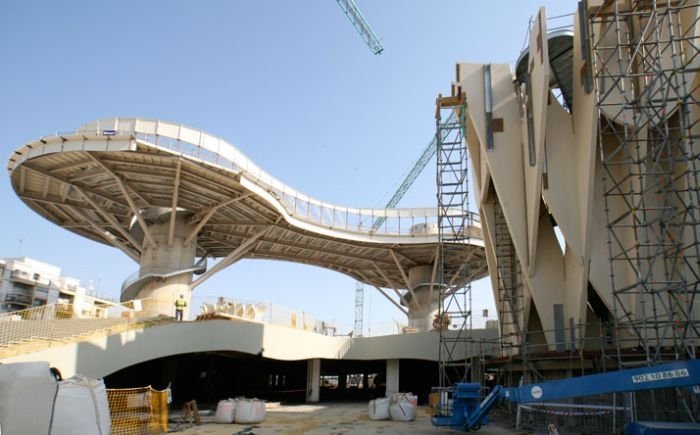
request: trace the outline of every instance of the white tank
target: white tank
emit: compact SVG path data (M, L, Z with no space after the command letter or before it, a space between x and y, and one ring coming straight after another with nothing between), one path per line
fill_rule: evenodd
M255 306L256 317L255 318L256 321L262 321L265 313L267 309L267 305L264 303L257 303Z
M229 314L235 316L238 309L238 304L237 304L234 302L228 302L225 309L224 313Z
M438 234L438 227L437 223L420 223L414 225L410 227L409 234L416 236L420 236L433 235Z
M255 320L256 315L256 311L254 305L248 303L245 307L245 314L244 318L248 320Z
M244 318L245 314L245 305L243 304L237 304L236 306L234 315L237 317L242 318Z

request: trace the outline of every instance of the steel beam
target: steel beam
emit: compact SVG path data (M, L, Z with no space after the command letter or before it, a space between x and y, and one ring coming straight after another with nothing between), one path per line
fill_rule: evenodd
M412 301L415 308L421 307L417 299L416 295L402 266L395 253L393 249L388 249L401 275L405 282L406 287L412 296Z
M178 159L176 167L176 171L175 178L173 185L173 192L171 206L171 214L169 223L168 242L168 248L172 248L173 242L177 208L178 198L179 192L180 180L181 168L182 164L180 159Z
M271 230L274 226L268 226L267 228L257 233L248 239L224 258L218 263L190 284L190 290L192 290L203 283L216 273L235 262L252 248L255 242Z

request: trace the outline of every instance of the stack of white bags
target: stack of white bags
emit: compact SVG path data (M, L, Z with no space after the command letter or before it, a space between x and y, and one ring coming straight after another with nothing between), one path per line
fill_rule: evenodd
M215 422L228 424L232 423L247 424L260 423L266 418L266 410L264 401L257 399L236 398L219 401L215 416Z
M382 398L373 400L369 402L369 416L371 420L385 420L390 418L395 421L411 421L415 419L417 408L417 396L410 393L396 393L390 398Z

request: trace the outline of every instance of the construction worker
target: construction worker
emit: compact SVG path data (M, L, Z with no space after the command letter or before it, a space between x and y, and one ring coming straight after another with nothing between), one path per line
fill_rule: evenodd
M175 301L176 319L177 321L181 321L183 320L183 316L184 310L187 305L187 303L185 299L183 294L180 294L179 298Z

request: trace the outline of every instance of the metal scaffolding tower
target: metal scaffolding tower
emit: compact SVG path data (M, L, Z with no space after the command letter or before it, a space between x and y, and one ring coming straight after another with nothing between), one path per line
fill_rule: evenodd
M438 229L439 233L438 284L440 291L440 300L436 328L439 332L439 387L444 388L466 379L469 373L470 363L466 358L471 344L472 311L471 302L471 287L468 261L457 270L449 270L445 259L457 252L466 249L470 241L470 232L474 218L469 209L468 168L468 155L464 131L466 124L466 101L463 95L455 97L438 97L436 111L437 169ZM444 116L448 112L455 111L457 116L453 118Z
M499 328L502 339L501 344L504 354L516 350L523 343L525 328L523 324L524 320L522 275L522 271L504 215L499 203L495 203L494 207L495 215L495 244L498 272L498 286Z
M355 337L359 337L363 335L363 327L364 305L364 285L361 281L356 281L355 306L355 318L353 334Z
M699 95L697 85L689 82L698 71L698 41L694 30L698 24L698 1L639 0L606 2L600 7L579 10L587 20L582 23L590 36L582 42L590 44L592 63L590 77L594 80L600 121L598 137L603 170L603 190L608 231L608 245L619 362L624 365L623 353L632 348L641 348L648 365L667 358L683 359L696 357L700 336L699 295L700 291L700 215L698 209L700 194L698 123Z

